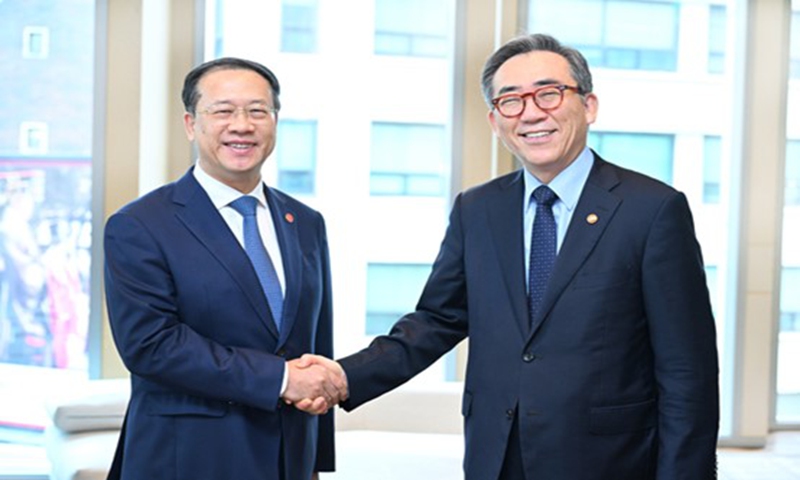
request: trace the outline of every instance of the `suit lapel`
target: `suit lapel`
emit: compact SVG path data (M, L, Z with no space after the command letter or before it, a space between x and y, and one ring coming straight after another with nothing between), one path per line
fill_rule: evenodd
M524 184L521 170L515 175L510 175L505 182L500 183L501 191L496 201L486 201L489 227L505 284L505 290L509 295L509 300L520 331L523 335L527 333L529 326L527 300L525 285L523 232L522 228L523 218L523 206Z
M302 253L298 236L297 214L291 211L281 195L269 187L265 187L265 193L278 240L282 258L285 280L283 314L278 348L285 342L296 318L300 299L302 282Z
M542 301L540 312L533 321L529 339L536 333L554 305L576 273L594 249L603 232L611 221L620 203L620 199L611 193L611 189L620 182L612 166L596 156L594 165L591 171L577 205L555 263L553 273Z
M201 244L215 256L243 291L259 317L271 334L278 338L278 331L272 319L270 311L255 271L250 266L249 260L243 248L237 248L238 243L225 222L208 196L195 180L191 168L176 184L174 202L182 208L177 209L176 216L193 234Z

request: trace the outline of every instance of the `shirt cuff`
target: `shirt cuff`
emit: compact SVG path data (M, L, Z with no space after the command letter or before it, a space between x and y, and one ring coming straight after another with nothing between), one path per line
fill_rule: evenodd
M288 381L289 371L288 362L284 362L284 371L280 392L280 398L281 396L282 398L286 391L288 385Z

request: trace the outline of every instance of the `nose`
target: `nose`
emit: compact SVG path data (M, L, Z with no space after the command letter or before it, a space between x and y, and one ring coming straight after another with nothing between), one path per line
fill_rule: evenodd
M252 130L254 127L253 122L252 122L246 109L242 107L237 107L234 111L229 121L228 128L232 130Z
M520 119L535 119L540 118L546 115L546 111L539 108L537 104L536 104L532 95L530 94L523 97L523 109L520 115Z

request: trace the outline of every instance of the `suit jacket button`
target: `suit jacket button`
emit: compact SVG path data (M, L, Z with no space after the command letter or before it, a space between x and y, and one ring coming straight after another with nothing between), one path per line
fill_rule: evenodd
M278 356L286 358L286 353L287 353L285 349L281 349L276 352L276 353Z
M514 409L509 409L506 411L506 415L508 419L513 419L515 414Z
M525 352L522 358L524 362L529 363L533 361L536 357L535 355L529 352Z

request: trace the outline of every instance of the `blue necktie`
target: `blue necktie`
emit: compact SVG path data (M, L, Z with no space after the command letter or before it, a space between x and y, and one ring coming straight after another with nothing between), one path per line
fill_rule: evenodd
M552 206L558 197L549 187L543 185L536 188L532 195L537 205L532 231L530 250L529 275L529 312L531 323L536 316L555 262L556 254L556 225L552 210Z
M279 280L276 271L262 240L258 227L256 212L258 201L254 196L243 196L230 203L230 206L243 216L243 233L245 250L250 259L258 277L270 307L276 325L280 331L283 305L283 296Z

